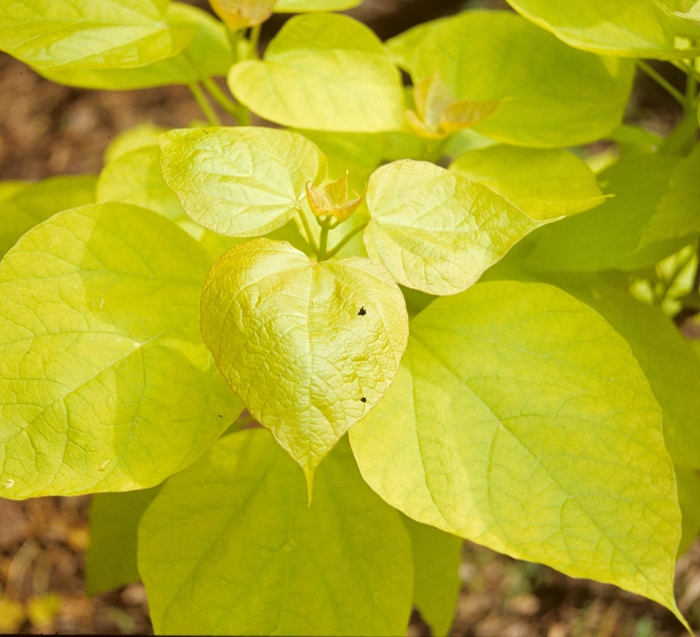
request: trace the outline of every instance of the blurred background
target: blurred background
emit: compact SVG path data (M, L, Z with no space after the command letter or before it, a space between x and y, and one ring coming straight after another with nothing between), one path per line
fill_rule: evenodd
M139 582L92 598L84 593L84 555L89 540L88 523L90 496L70 498L42 498L21 502L0 499L0 633L62 633L151 634L145 588ZM23 64L0 52L0 179L39 179L62 174L100 173L105 149L116 135L144 121L167 127L183 127L202 116L187 87L176 86L135 91L100 92L62 87L44 80ZM467 542L460 571L461 590L451 634L456 637L676 637L684 634L679 622L666 610L649 601L607 585L571 579L544 566L520 562ZM367 24L384 40L420 23L472 8L509 9L504 0L367 0L358 8L345 12ZM638 77L626 120L665 135L682 117L679 105L646 76ZM678 605L694 626L700 626L700 543L696 543L677 565ZM685 76L671 65L653 62L654 67L682 91ZM276 15L263 26L261 44L265 44L283 24L286 16ZM413 637L432 634L416 611L407 632ZM189 0L191 4L207 9L207 1ZM225 124L233 122L224 112L218 112Z

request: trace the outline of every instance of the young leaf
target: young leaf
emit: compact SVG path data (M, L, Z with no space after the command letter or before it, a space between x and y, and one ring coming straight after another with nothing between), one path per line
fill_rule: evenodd
M4 192L0 193L1 208L0 217L0 258L10 249L23 234L39 223L47 219L57 212L95 202L95 191L96 177L89 175L82 176L63 176L50 178L34 184L3 183Z
M389 48L397 63L410 73L415 84L438 73L456 100L496 100L501 102L492 114L474 126L474 130L495 139L514 144L538 147L554 147L580 144L598 139L620 123L629 96L634 69L631 61L605 58L572 49L527 21L511 13L491 11L468 11L456 16L417 26L389 41Z
M380 266L362 257L316 263L288 244L261 238L232 248L212 267L202 291L201 332L221 372L258 422L267 427L304 470L310 486L314 470L347 429L364 416L384 396L396 373L408 337L408 320L401 290Z
M426 162L403 160L382 167L371 176L367 193L367 202L372 218L364 233L364 241L370 258L382 263L397 281L403 285L431 294L454 294L472 285L488 267L500 259L515 242L540 224L485 186L470 181L463 176Z
M193 35L190 30L170 28L165 19L166 0L103 0L99 2L92 0L4 0L0 5L0 48L18 59L40 70L56 68L75 69L136 68L171 57L184 48Z
M325 176L325 158L313 144L297 133L265 128L246 127L242 128L206 128L174 130L160 136L162 177L176 195L185 211L195 222L220 234L245 237L262 235L282 226L293 217L305 195L305 186L308 181L318 181Z
M19 499L51 494L61 495L149 488L195 460L228 426L243 407L219 375L197 329L199 297L209 260L200 246L172 222L146 209L114 203L96 204L58 213L27 233L0 261L0 432L0 478L4 497Z
M391 62L380 41L370 29L349 17L332 14L310 14L290 19L268 46L263 61L253 60L242 61L233 66L228 77L229 86L236 99L264 118L284 125L318 130L357 132L374 132L403 129L404 125L404 101L399 72Z
M137 565L137 529L141 516L160 490L160 485L149 489L119 493L101 493L93 495L90 506L90 531L88 547L85 557L85 580L86 590L89 595L96 595L140 580Z
M584 162L571 153L561 149L538 149L499 145L471 150L457 158L450 166L450 170L463 174L472 181L486 185L531 217L538 220L552 219L577 213L601 204L605 199L596 182L596 176Z
M624 340L593 310L551 285L505 281L478 284L460 295L437 299L411 322L411 336L399 374L382 401L349 435L363 477L382 498L414 519L480 543L517 558L545 563L570 575L612 583L664 604L680 617L673 598L673 568L680 535L680 517L672 464L664 447L661 412L648 383Z
M410 535L414 566L414 582L413 601L424 619L431 627L433 635L440 636L447 635L454 618L460 587L458 571L461 560L462 539L454 535L446 533L432 526L419 523L405 516L401 517Z
M346 10L357 6L361 4L363 0L278 0L275 4L274 11L284 13L322 12L329 12Z
M643 230L639 245L640 249L658 242L681 237L700 232L700 178L700 144L697 144L689 156L680 162L671 176L668 191L660 201L656 210L651 216Z
M195 7L178 2L171 2L167 7L166 19L171 28L193 30L194 35L183 51L167 59L150 63L136 68L102 68L80 69L57 67L37 69L41 75L54 82L69 86L107 90L128 90L175 84L189 84L214 76L225 76L233 63L233 56L225 29L221 23L205 12Z
M361 479L347 442L340 444L318 471L314 501L309 507L302 473L264 430L243 431L218 440L198 463L169 480L144 515L139 528L138 565L148 592L151 615L156 633L255 635L399 635L405 632L411 605L412 568L409 538L396 511L381 501Z
M590 272L611 269L635 270L652 265L687 244L687 239L673 239L638 249L645 226L654 214L660 201L668 190L670 178L679 161L679 157L637 153L625 156L601 173L599 179L603 193L615 195L598 207L539 230L530 237L534 247L523 262L527 268L538 271L585 271Z
M508 0L509 4L520 13L541 27L546 29L571 46L601 54L640 58L670 59L688 57L689 53L687 49L676 48L674 30L660 2L653 0L636 0L632 3L627 0L587 0L583 2L552 2L548 0ZM697 55L697 51L689 57Z

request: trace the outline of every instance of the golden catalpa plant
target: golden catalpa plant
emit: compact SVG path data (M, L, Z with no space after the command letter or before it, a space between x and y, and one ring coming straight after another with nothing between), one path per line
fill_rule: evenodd
M211 0L216 15L170 0L4 0L0 7L0 47L48 79L68 86L114 90L177 84L189 86L207 121L183 129L135 128L111 143L101 175L0 183L0 491L6 499L93 493L87 588L96 593L141 578L146 586L156 634L403 635L414 605L438 635L447 633L454 611L461 538L576 576L611 583L665 605L684 622L673 598L674 564L699 531L700 363L696 346L683 338L672 319L698 306L696 241L700 232L700 147L697 142L700 12L692 0L615 1L509 0L515 12L474 10L420 25L386 42L351 17L331 12L359 5L357 0ZM636 69L652 76L682 104L684 117L666 138L622 122ZM259 56L260 25L274 12L296 12ZM642 59L668 60L687 75L687 91L678 91ZM591 142L615 142L603 156L590 154ZM221 126L214 103L239 125ZM275 127L250 126L252 114L273 123Z

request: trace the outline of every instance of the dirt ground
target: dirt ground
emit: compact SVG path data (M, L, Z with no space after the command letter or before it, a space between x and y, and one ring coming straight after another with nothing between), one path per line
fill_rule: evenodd
M151 632L144 586L137 583L90 599L84 592L84 554L87 543L89 496L70 498L41 498L24 502L0 501L0 633L65 633L146 634ZM123 92L93 92L57 86L43 80L24 65L0 53L0 179L39 179L58 174L99 173L104 149L117 134L137 124L149 121L168 127L184 126L202 116L186 87L175 87ZM462 587L451 635L455 637L673 637L684 634L678 621L659 605L609 586L569 578L543 566L516 561L467 542L460 572ZM427 2L423 0L386 0L367 3L356 15L372 24L382 37L389 37L415 23L441 15L462 2ZM693 625L700 626L700 542L681 559L677 571L677 596L681 608ZM677 118L673 101L641 81L629 116L639 121L653 116L656 129L667 130ZM408 633L415 637L431 634L416 612ZM479 4L501 6L500 0Z

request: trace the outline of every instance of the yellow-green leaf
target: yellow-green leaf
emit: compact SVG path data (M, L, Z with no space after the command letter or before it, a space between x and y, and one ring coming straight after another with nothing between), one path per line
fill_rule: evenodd
M51 494L62 495L147 488L194 461L238 415L242 407L219 374L198 330L199 298L209 259L201 247L175 224L147 209L107 202L60 212L25 234L0 263L0 478L3 497L18 499Z
M205 12L195 7L178 2L171 2L168 6L166 16L168 24L175 29L187 29L193 31L194 35L183 51L167 59L150 63L136 68L94 68L77 70L73 68L44 68L36 69L47 79L63 85L105 90L129 90L173 84L189 84L214 76L225 76L233 63L233 54L223 25Z
M584 162L573 154L561 149L538 149L499 145L471 150L459 157L450 165L450 169L464 175L474 182L481 183L504 197L522 211L537 220L551 219L577 213L599 205L606 199L596 182L596 176Z
M674 156L643 153L633 153L623 157L598 175L603 194L613 196L597 207L538 230L527 239L533 243L531 251L523 260L526 267L539 271L582 271L591 272L609 269L635 270L652 265L681 248L688 242L683 239L674 238L640 248L639 244L646 225L656 212L659 203L668 191L670 178L680 159Z
M4 0L0 5L0 49L38 69L102 69L106 68L123 69L136 68L171 57L179 52L192 39L193 31L186 29L169 27L165 17L168 0L30 0Z
M410 540L396 511L380 500L362 480L347 443L343 441L318 470L314 502L308 506L303 474L263 429L245 431L221 438L194 466L169 479L142 518L139 530L139 568L147 589L152 620L157 634L288 635L405 635L411 606L412 570Z
M474 126L473 130L498 140L519 145L538 147L572 146L598 139L620 124L629 96L634 70L632 61L601 57L573 49L541 29L512 13L492 11L468 11L455 16L417 26L389 41L389 48L397 63L411 74L415 84L438 73L456 100L502 101L494 113Z
M649 219L643 230L639 245L640 249L661 241L683 237L696 233L700 231L700 178L700 143L693 150L688 157L680 161L670 178L668 191L661 199L655 212Z
M420 612L423 619L430 625L432 634L441 637L447 635L453 622L460 588L458 571L461 560L461 549L463 542L462 538L444 532L432 526L419 523L408 517L401 517L410 535L414 566L414 581L413 602Z
M325 158L313 144L297 133L266 128L203 128L174 130L160 136L162 177L176 195L185 211L195 222L218 233L233 236L251 236L262 235L282 226L294 216L305 196L305 186L308 181L316 182L325 176Z
M141 147L126 153L107 163L100 175L97 186L97 201L101 203L106 202L116 202L132 204L151 209L174 221L189 234L199 241L211 256L212 262L240 240L215 233L195 223L187 216L175 194L170 190L162 179L160 163L160 147L155 145Z
M639 58L669 59L687 57L689 52L676 47L675 33L667 12L659 1L653 0L589 0L583 2L575 2L543 0L507 0L517 11L541 27L550 31L563 41L573 47L603 54Z
M95 202L95 191L96 177L89 175L84 176L63 176L50 178L34 184L11 182L3 182L4 187L0 193L0 258L8 251L23 234L39 223L47 219L57 212Z
M89 540L85 558L85 582L86 590L89 595L96 595L140 580L137 565L137 529L141 516L160 490L160 485L149 489L119 493L98 493L92 497L90 505L90 529Z
M404 300L397 285L379 265L360 257L316 263L287 243L258 238L230 249L214 266L208 276L202 294L202 334L224 376L258 421L267 427L304 470L310 483L315 468L349 427L365 416L380 400L395 377L408 335L408 321Z
M318 130L357 132L374 132L403 129L404 123L404 101L399 72L390 60L379 39L370 29L349 17L335 14L311 14L297 16L289 20L268 46L263 61L253 60L242 61L232 67L228 77L229 86L236 99L264 118L288 126Z
M673 573L681 523L672 464L664 446L659 405L627 343L593 310L553 286L507 281L478 284L460 295L438 299L411 321L411 337L398 375L384 399L349 435L363 477L380 496L409 516L520 559L545 563L570 575L612 583L664 604L680 617L673 598Z
M370 258L382 263L400 284L432 294L443 295L460 292L476 282L484 271L503 256L512 245L540 224L484 185L472 182L463 176L426 162L403 160L382 167L372 175L367 192L367 203L372 218L364 233L364 241Z

